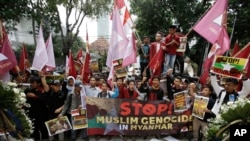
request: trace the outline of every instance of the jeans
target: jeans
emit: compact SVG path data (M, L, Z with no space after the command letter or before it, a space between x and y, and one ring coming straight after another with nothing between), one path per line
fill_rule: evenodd
M174 69L174 62L175 64L176 55L166 54L165 53L165 58L164 65L163 74L165 75L167 72L169 68L170 70L170 68Z

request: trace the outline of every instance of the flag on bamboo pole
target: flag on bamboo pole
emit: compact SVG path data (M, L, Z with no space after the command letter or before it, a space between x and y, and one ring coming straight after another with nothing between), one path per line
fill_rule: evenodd
M88 35L87 24L86 27L86 53L83 64L82 71L82 80L84 84L88 83L89 82L90 70L90 63L91 57L89 51L89 44Z
M230 42L228 34L225 28L222 28L219 35L217 40L216 41L213 45L209 52L207 57L204 63L203 64L203 70L202 74L200 78L200 82L201 84L205 84L206 82L207 77L208 79L209 74L214 58L215 55L221 56L222 55L230 48Z
M42 28L42 25L40 25L39 32L37 40L37 44L34 57L33 60L32 66L31 68L38 71L41 71L47 63L48 61L48 56L44 40Z
M240 58L246 58L250 59L250 42L246 45L244 46L246 47L244 47L233 56L233 57ZM250 60L248 60L248 63L246 67L247 75L249 79L250 77Z
M25 44L23 42L22 49L20 54L19 63L19 67L20 71L24 72L26 69L30 67L30 64L28 59L28 55Z
M83 63L83 51L81 47L77 53L76 57L77 61L80 61L78 62Z
M53 45L51 32L46 42L46 49L48 57L48 61L49 60L46 64L44 68L45 71L53 71L56 67L55 59L54 54L54 52Z
M239 48L238 39L235 43L234 47L231 53L231 56L233 56L238 52L240 51L240 46Z
M109 75L108 80L112 80L114 74L112 61L115 60L123 59L124 55L124 54L126 51L127 46L129 42L125 33L123 29L123 27L117 7L114 7L113 12L112 27L111 31L112 30L110 41L110 42L107 59L106 64L110 69L110 71Z
M204 16L201 20L197 22L193 29L199 34L207 40L212 44L214 44L218 38L219 35L222 27L226 25L227 20L227 16L226 16L228 4L228 0L216 0L214 4Z
M73 76L75 79L77 76L77 74L74 62L73 56L71 50L69 50L68 66L68 76Z
M137 59L136 61L136 39L135 34L133 30L133 23L129 12L126 6L125 8L125 12L123 16L124 17L123 20L123 27L124 31L127 36L128 41L129 41L126 48L126 51L123 57L123 63L122 65L123 67L128 66L132 64L136 63Z

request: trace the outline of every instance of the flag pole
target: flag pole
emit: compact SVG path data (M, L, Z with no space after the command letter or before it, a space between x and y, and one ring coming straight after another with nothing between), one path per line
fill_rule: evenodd
M230 46L232 41L234 31L237 18L237 14L235 14L233 25L233 27L230 37ZM226 53L226 56L229 56L229 49Z

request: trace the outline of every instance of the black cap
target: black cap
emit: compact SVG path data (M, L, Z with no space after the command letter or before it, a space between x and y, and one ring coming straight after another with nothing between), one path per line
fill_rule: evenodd
M74 83L74 86L77 87L82 87L82 83L79 81L78 81Z

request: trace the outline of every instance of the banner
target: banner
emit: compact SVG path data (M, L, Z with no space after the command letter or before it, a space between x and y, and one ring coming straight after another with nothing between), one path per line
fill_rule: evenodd
M192 130L192 117L190 109L181 113L174 113L173 105L169 102L163 101L143 101L127 99L99 98L90 97L86 97L87 108L88 130L88 135L154 135L175 134L179 132Z
M76 109L72 110L71 109L72 122L72 126L73 130L81 129L86 128L88 127L87 122L86 113L86 109L80 109L82 110Z
M125 68L125 67L122 66L123 62L123 60L121 59L117 60L114 60L113 63L114 69L116 73L115 73L118 78L125 77L127 76L127 72Z
M241 71L242 72L245 69L248 62L248 59L240 58L229 57L223 56L215 56L215 58L212 67L211 72L217 74L229 77L238 78L236 79L241 79L242 75Z
M61 133L66 131L72 129L71 125L67 117L65 116L62 117L53 119L45 122L46 127L49 134L49 136L53 136L53 135Z
M192 115L198 118L203 119L205 114L204 109L208 107L207 106L209 99L208 97L200 96L195 96L193 110Z
M177 112L181 112L187 110L186 95L185 97L186 92L184 91L177 93L174 94L174 111Z

